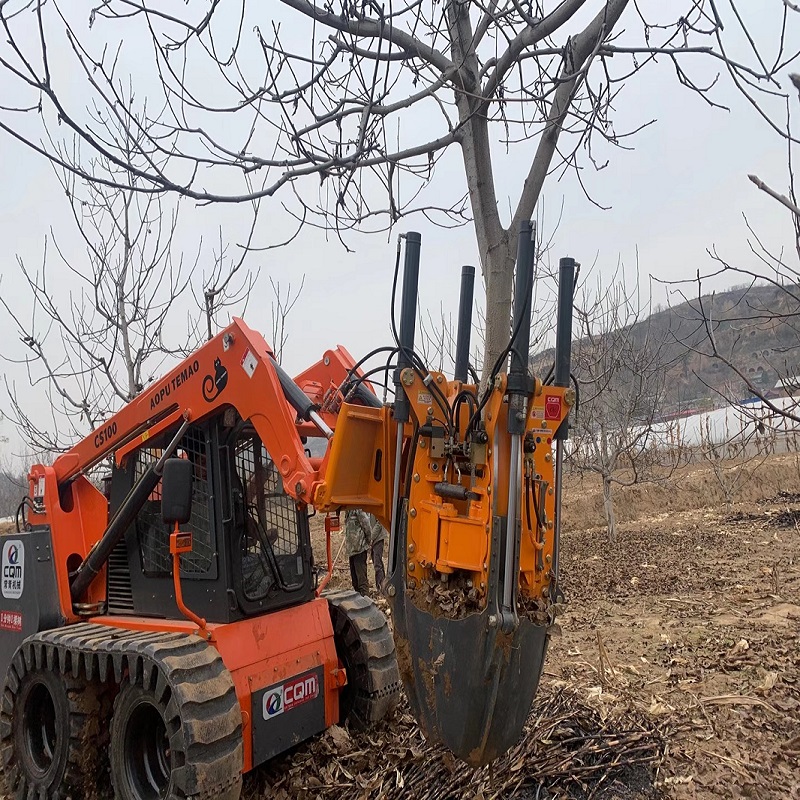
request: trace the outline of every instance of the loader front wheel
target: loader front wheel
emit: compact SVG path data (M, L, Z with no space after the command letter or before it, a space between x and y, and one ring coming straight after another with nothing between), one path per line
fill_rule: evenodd
M172 795L168 793L170 787L172 770L172 749L165 719L165 710L156 698L153 692L135 684L128 684L120 693L115 704L111 730L111 773L116 796L125 800L155 800ZM178 735L176 730L172 736Z

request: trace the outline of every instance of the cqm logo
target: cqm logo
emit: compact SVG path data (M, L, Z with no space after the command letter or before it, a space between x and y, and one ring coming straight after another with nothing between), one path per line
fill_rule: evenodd
M265 699L265 718L274 716L283 712L283 700L282 691L275 691L268 694Z
M0 571L0 591L5 599L21 599L24 587L24 546L22 542L17 540L13 540L3 543Z
M314 699L319 696L319 682L317 674L312 673L291 680L266 692L263 699L263 718L267 720Z

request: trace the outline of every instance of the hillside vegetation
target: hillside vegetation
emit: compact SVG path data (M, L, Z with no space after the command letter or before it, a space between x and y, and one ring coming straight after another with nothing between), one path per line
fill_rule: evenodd
M671 305L667 308L658 307L650 316L629 327L635 346L664 341L662 359L667 377L666 410L704 408L719 402L721 396L731 400L743 399L753 395L745 382L719 358L713 356L708 330L713 334L718 352L738 368L762 392L772 391L779 380L800 374L800 286L749 285ZM533 358L537 372L546 372L552 362L553 352L551 347ZM574 343L574 352L578 352L587 342L580 339Z

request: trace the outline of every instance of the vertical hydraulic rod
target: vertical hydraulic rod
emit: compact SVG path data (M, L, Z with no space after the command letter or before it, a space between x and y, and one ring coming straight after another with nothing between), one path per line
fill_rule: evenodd
M528 396L531 390L531 381L529 371L529 352L535 242L535 226L530 220L521 224L519 235L516 272L511 358L507 387L509 402L507 431L510 435L508 507L506 525L504 571L502 599L502 626L505 631L513 630L519 624L515 608L518 578L518 522L517 518L521 481L521 441L525 430Z
M474 293L475 270L473 266L466 265L462 267L456 347L454 379L466 384L468 375L472 309Z
M569 387L571 368L571 353L574 287L576 268L576 261L572 258L566 257L559 260L559 277L555 357L554 386ZM553 595L555 600L558 587L558 574L560 547L563 463L564 443L569 434L567 417L554 435L556 446L555 475L555 507L553 561Z
M393 418L399 423L404 423L409 419L410 404L403 388L400 378L403 369L412 366L412 356L414 347L420 258L421 236L418 232L408 232L405 236L405 254L399 328L399 341L398 366L395 372L394 379L396 390Z
M395 394L393 418L397 424L396 452L394 470L389 549L389 575L393 573L397 563L396 543L399 513L399 491L400 473L403 445L404 426L410 415L410 405L401 381L401 375L404 368L412 367L415 334L421 240L421 235L417 232L408 232L405 236L405 254L399 330L398 355L398 366L394 374Z

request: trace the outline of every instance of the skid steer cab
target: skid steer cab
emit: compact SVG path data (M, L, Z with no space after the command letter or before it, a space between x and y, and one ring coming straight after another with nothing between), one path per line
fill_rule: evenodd
M49 466L34 465L19 532L1 538L0 669L4 682L0 719L0 798L109 796L131 800L239 797L242 773L339 722L364 727L389 715L399 700L400 682L393 641L385 617L372 601L351 591L317 592L321 571L315 567L309 530L309 505L285 486L315 480L317 469L304 450L298 413L287 397L264 340L238 321L189 360L193 375L177 381L188 367L182 365L104 426ZM334 351L319 379L329 383L332 368L341 380L354 361L343 351ZM114 463L101 491L92 480L91 468L110 453Z

